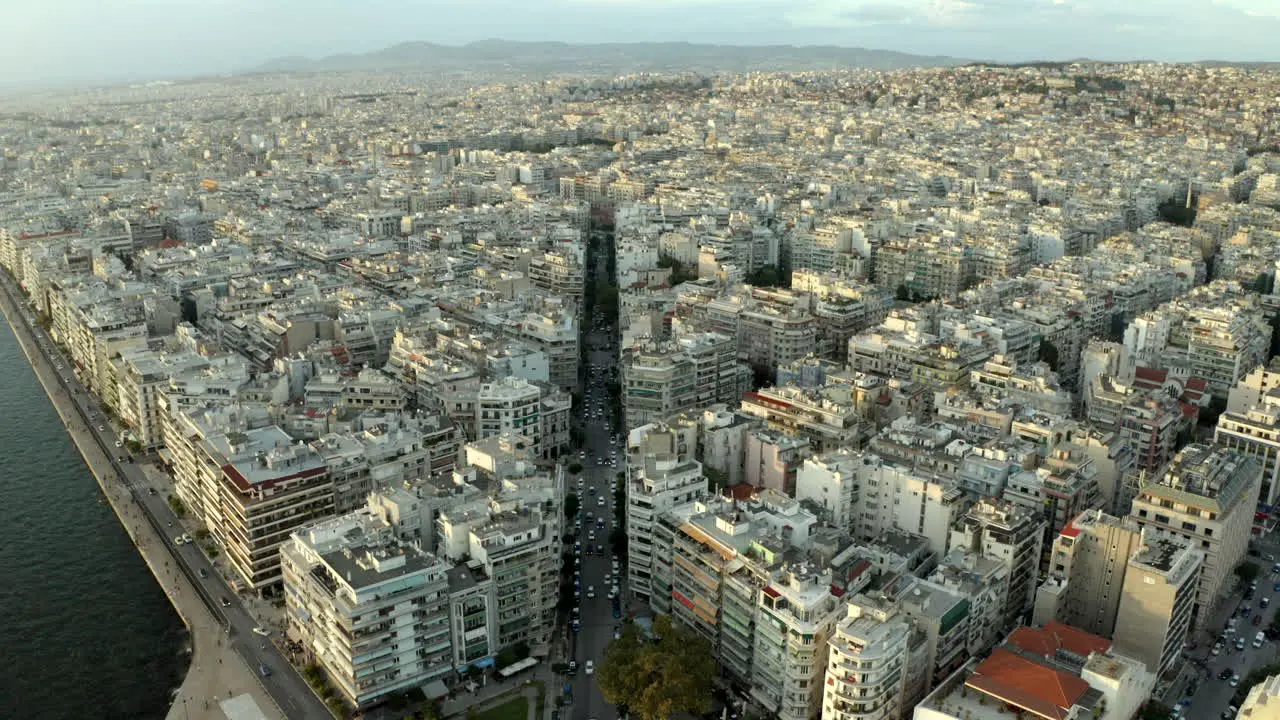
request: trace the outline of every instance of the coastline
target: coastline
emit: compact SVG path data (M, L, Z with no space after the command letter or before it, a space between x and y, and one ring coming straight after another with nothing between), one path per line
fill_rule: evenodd
M130 489L121 483L111 459L94 436L65 388L59 383L57 372L38 346L13 290L15 283L7 273L0 273L0 311L10 326L24 355L115 515L188 631L188 663L182 682L172 694L167 718L219 720L227 716L219 707L219 701L248 693L267 717L284 717L282 713L258 682L257 677L223 639L223 622L212 615L199 593L183 572L178 571L165 535L145 518Z

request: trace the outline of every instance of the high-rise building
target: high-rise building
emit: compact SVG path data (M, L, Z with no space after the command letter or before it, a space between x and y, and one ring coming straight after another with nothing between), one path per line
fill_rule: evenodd
M633 597L642 602L647 602L657 592L669 593L670 588L655 588L653 584L654 564L654 527L659 517L679 505L690 503L705 496L708 491L708 481L697 461L679 460L671 456L646 455L637 465L629 467L626 491L626 529L628 537L628 588Z
M1203 622L1238 565L1245 558L1257 502L1262 466L1257 460L1234 451L1192 443L1178 453L1166 474L1143 485L1132 506L1131 517L1154 537L1171 536L1180 538L1205 555L1197 597L1197 624Z
M876 616L865 612L861 605L850 603L847 617L839 622L831 639L822 707L824 720L875 720L904 717L907 709L905 693L909 678L914 671L911 665L913 631L908 621L899 616Z
M1145 663L1149 671L1161 678L1171 678L1181 669L1183 651L1190 635L1203 558L1201 552L1171 540L1147 540L1128 560L1114 634L1114 647L1116 651Z
M449 677L455 669L451 636L449 581L450 564L394 537L389 526L370 511L359 511L313 525L295 534L281 549L287 618L291 636L299 641L350 705L363 709L387 699L391 694Z

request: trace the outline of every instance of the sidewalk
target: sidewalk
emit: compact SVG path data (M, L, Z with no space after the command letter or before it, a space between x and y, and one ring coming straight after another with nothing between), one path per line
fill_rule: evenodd
M66 391L59 383L54 370L34 342L8 292L0 291L0 305L32 367L86 463L139 552L189 630L193 652L186 677L174 697L168 718L184 720L222 720L232 716L219 706L230 699L238 706L253 702L269 719L282 717L261 687L253 674L234 651L225 646L221 626L210 614L183 574L174 569L166 543L169 539L158 536L137 507L131 494L121 484L107 456L92 435ZM6 288L12 287L5 277Z

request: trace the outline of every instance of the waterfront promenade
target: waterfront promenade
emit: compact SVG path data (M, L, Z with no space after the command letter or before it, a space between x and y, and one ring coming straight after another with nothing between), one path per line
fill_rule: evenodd
M249 720L284 717L255 674L231 646L221 619L214 617L185 573L180 571L168 545L169 540L148 521L134 496L77 408L74 399L39 346L20 308L14 304L14 287L10 278L0 277L4 290L0 292L0 306L40 382L119 520L187 627L192 649L190 667L180 688L174 696L168 718L182 720Z

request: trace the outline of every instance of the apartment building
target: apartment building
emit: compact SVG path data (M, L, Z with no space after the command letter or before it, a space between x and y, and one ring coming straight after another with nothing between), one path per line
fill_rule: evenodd
M128 427L133 439L146 451L152 451L163 444L164 407L163 396L169 386L171 375L200 371L210 366L208 360L192 353L164 354L147 351L126 351L114 362L118 364L115 374L117 381L117 409L121 419Z
M698 461L676 459L676 456L647 454L640 458L638 464L629 464L626 485L626 530L628 538L627 586L632 596L642 602L658 601L669 602L670 584L654 586L654 531L658 519L678 506L690 504L708 494L708 482Z
M310 658L320 666L347 703L359 709L370 707L401 691L450 679L454 671L450 597L449 563L396 539L379 517L367 510L327 520L299 530L280 549L288 637L303 644Z
M838 623L830 640L822 707L824 720L879 720L905 717L910 705L907 692L919 655L919 642L913 639L913 629L905 618L868 607L851 601L846 607L847 616Z
M530 260L527 274L532 285L542 289L554 296L569 297L581 301L584 291L584 267L579 263L576 255L559 252L548 252Z
M1002 615L1003 625L1006 629L1014 627L1025 620L1033 608L1038 578L1038 569L1044 537L1044 519L1037 514L1006 501L983 499L971 507L952 529L949 548L960 549L1003 563L1009 570L1008 594L1005 599Z
M1148 539L1144 536L1145 541L1129 558L1123 581L1123 593L1118 611L1113 639L1115 651L1144 663L1149 671L1162 680L1172 678L1182 669L1184 652L1190 641L1204 555L1200 551L1173 540Z
M1236 716L1237 720L1274 720L1280 717L1280 675L1274 675L1253 686L1250 690L1245 700L1240 706Z
M1258 402L1235 411L1229 408L1220 415L1215 430L1214 445L1238 452L1256 459L1262 467L1262 478L1259 496L1259 502L1265 505L1275 505L1280 498L1280 424L1280 389L1273 389L1263 394L1258 394Z
M741 413L763 419L769 427L808 438L815 451L822 452L860 446L866 428L853 402L853 392L849 385L828 385L818 388L772 387L742 394Z
M752 697L781 720L808 720L819 716L823 702L823 678L827 664L829 641L844 610L844 603L834 594L830 569L800 563L780 568L762 591L754 621L751 691Z
M718 403L732 403L751 386L751 373L748 367L737 362L733 338L715 333L701 333L668 342L650 342L625 351L621 366L622 397L627 426L636 427L685 410L697 409Z
M858 467L862 459L862 455L846 450L838 450L805 459L796 476L795 496L797 500L806 501L822 509L822 520L846 532L852 532L854 504L859 485Z
M333 483L323 458L275 426L225 431L215 426L206 426L204 436L196 435L174 448L175 464L187 468L175 479L181 496L200 495L193 503L184 500L222 549L240 587L263 595L277 592L281 581L279 548L295 530L335 514Z
M1179 452L1166 473L1143 484L1133 502L1130 514L1140 527L1156 538L1171 536L1180 538L1205 555L1196 600L1197 627L1205 621L1210 610L1231 582L1235 568L1245 558L1257 502L1262 466L1257 460L1234 451L1191 443Z

